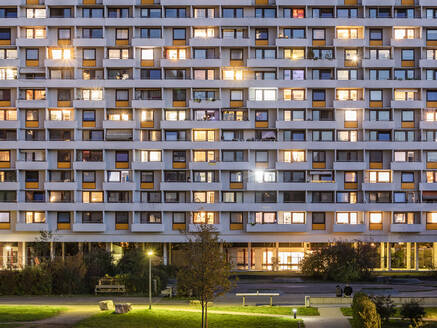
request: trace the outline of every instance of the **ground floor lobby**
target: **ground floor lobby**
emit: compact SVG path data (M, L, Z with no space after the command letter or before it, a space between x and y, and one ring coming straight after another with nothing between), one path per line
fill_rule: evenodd
M112 252L115 262L120 259L124 251L130 247L141 247L146 252L150 249L154 250L154 262L166 265L171 264L181 264L184 260L182 245L178 243L145 243L119 242L115 243L101 242L49 242L45 243L22 242L0 242L0 269L19 269L29 265L36 265L45 259L50 258L73 256L89 252L94 248L99 247ZM328 245L328 243L318 243L301 242L297 243L232 243L227 245L224 250L232 264L234 270L249 271L299 271L299 263L306 255L320 248ZM376 262L378 265L373 269L381 271L420 271L437 270L437 242L376 242L371 244L377 248L378 257Z

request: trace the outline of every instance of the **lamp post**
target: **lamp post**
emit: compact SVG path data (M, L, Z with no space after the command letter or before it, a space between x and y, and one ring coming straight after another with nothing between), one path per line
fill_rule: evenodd
M147 254L149 258L149 310L151 310L152 306L152 276L151 263L151 259L154 253L153 250L149 250L147 253Z

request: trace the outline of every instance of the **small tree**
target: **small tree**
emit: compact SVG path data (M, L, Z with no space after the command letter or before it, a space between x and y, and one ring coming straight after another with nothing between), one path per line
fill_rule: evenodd
M422 321L423 317L425 316L425 312L424 308L420 305L419 301L417 300L412 299L411 301L402 305L400 313L403 319L409 319L412 324L417 325L418 322Z
M208 328L207 312L208 302L212 302L214 298L226 292L231 288L230 273L230 265L222 248L223 243L219 238L219 233L211 225L201 224L199 228L192 236L188 236L188 241L184 247L186 259L185 265L180 268L177 275L177 281L179 290L188 294L192 292L193 296L199 299L202 310L202 315L201 328Z
M353 245L352 243L340 242L336 242L335 244L324 247L314 251L310 254L306 255L300 263L302 273L306 275L327 280L332 280L346 282L365 279L369 277L371 273L371 268L375 267L377 255L376 249L367 243L358 242Z
M376 309L375 305L369 298L366 294L362 293L356 293L354 296L352 306L353 313L353 317L352 326L355 328L381 328L381 319Z
M396 312L395 306L393 301L390 296L373 296L371 300L375 303L376 309L381 318L382 322L384 323L388 322L389 318L393 316Z

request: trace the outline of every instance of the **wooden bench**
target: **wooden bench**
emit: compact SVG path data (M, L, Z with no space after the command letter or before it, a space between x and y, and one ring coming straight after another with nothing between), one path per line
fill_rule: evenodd
M236 293L235 295L239 297L242 297L242 305L245 306L245 303L246 297L260 297L258 296L266 297L270 297L270 306L274 305L273 304L272 300L273 296L280 296L280 294L278 293L261 293L258 291L255 293Z
M95 294L102 293L125 293L126 291L125 285L120 283L119 279L113 278L101 278L98 283L95 287Z

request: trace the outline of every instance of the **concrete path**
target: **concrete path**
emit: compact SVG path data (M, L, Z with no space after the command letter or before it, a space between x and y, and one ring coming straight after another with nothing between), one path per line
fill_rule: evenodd
M319 308L320 316L314 317L305 317L304 322L306 328L349 328L351 327L347 318L343 316L339 308L335 307L330 307L328 308Z
M57 316L46 319L33 322L24 323L18 328L68 328L73 327L76 323L89 317L94 314L99 312L98 306L94 306L90 305L82 306L79 305L77 306L68 307L68 311L64 312Z

